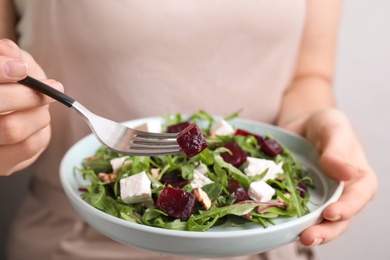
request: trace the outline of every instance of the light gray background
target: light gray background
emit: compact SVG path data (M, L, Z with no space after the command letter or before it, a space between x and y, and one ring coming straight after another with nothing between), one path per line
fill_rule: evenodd
M390 72L390 29L390 0L346 0L342 22L338 61L335 87L339 106L348 114L365 148L369 159L379 178L379 189L376 199L367 206L364 211L352 220L349 230L335 241L319 247L323 260L339 260L350 259L363 260L367 259L384 260L390 259L390 243L389 239L390 229L390 191L390 165L389 151L390 145ZM0 178L0 259L4 259L3 248L6 239L5 234L10 221L21 199L25 194L29 174L17 174L11 177Z

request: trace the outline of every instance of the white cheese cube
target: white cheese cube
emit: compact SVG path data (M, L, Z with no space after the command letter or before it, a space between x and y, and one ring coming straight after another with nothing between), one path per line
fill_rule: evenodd
M200 163L195 169L195 170L204 175L208 172L208 168L206 164L202 163Z
M125 203L130 204L146 201L151 199L151 182L148 177L145 171L139 173L120 180L120 195L122 199Z
M266 181L269 179L275 179L277 175L278 174L283 173L283 169L282 168L283 162L276 164L274 161L265 159L249 157L247 159L248 164L244 171L248 176L253 176L262 174L266 169L268 171L262 180Z
M162 132L162 126L160 121L156 120L150 120L136 127L137 131L138 130L149 132L160 133Z
M194 189L196 188L200 188L208 184L210 184L214 182L200 172L196 170L194 170L194 177L190 184Z
M230 135L235 133L235 130L233 126L229 124L226 120L222 119L220 119L220 120L213 124L210 130L211 135L216 135L221 136Z
M113 173L115 173L121 169L123 165L127 165L131 163L132 162L131 160L125 161L130 157L128 156L122 156L124 157L115 158L111 160L110 159L110 163L113 169Z
M248 191L248 195L252 200L262 202L266 202L271 200L273 195L275 194L275 190L264 181L262 180L260 181L252 182L249 187Z

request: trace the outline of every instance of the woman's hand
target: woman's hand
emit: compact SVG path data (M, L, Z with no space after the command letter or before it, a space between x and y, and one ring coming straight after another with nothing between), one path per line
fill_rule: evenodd
M320 155L321 164L325 173L332 179L345 182L345 188L339 200L329 205L322 214L324 219L322 223L308 228L300 235L300 240L303 245L312 246L328 242L334 239L347 230L351 218L362 210L373 197L376 193L377 187L377 177L367 161L362 148L346 116L337 109L327 109L316 113L309 117L303 125L296 127L303 131L303 135L311 141L319 151Z
M53 87L61 91L63 89L61 84L53 80L47 80L44 72L28 53L23 51L13 42L3 38L0 42L0 176L9 175L28 166L37 159L47 146L49 142L51 134L50 127L50 118L48 106L53 100L35 91L17 83L17 81L23 79L28 74L41 80Z

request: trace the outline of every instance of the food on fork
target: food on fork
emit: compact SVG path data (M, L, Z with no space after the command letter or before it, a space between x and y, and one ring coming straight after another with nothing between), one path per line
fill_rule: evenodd
M194 123L192 123L182 130L179 133L177 137L177 141L179 145L187 156L189 158L190 158L198 154L208 147L208 145L205 136L198 126Z

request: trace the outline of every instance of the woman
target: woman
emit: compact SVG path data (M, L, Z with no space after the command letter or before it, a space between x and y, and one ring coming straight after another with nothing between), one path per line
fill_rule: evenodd
M61 157L69 146L90 131L81 118L56 102L48 108L52 100L16 83L28 74L43 80L55 88L65 91L98 114L117 121L172 112L191 113L201 108L212 114L224 115L243 107L242 117L275 124L304 136L314 143L321 155L321 163L326 174L333 179L345 182L345 190L338 201L328 206L323 213L324 221L305 230L299 238L304 247L294 244L259 255L241 257L244 259L315 259L315 254L307 248L333 240L347 229L350 219L372 199L376 190L376 178L345 115L336 108L332 84L341 2L336 0L290 1L184 1L106 1L0 0L0 37L16 41L23 52L12 42L6 39L0 42L0 121L0 175L7 175L31 165L33 175L28 196L17 217L11 233L8 254L9 259L167 259L173 258L122 246L100 235L81 220L69 205L61 189L58 178L58 167ZM46 75L63 83L46 79Z

